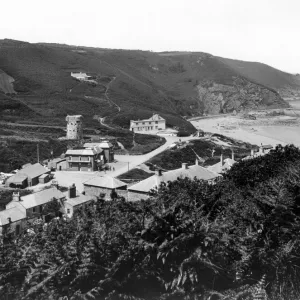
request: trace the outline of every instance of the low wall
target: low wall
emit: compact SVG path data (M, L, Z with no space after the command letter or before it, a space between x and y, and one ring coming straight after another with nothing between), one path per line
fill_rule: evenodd
M146 193L142 193L133 191L128 191L128 201L138 201L144 199L146 199L150 196Z
M88 185L84 185L84 190L86 194L87 195L95 197L100 197L100 194L105 194L104 200L111 200L110 195L112 191L112 189L105 188L101 187L90 186ZM127 201L127 190L115 189L115 190L118 195L119 196L124 197Z

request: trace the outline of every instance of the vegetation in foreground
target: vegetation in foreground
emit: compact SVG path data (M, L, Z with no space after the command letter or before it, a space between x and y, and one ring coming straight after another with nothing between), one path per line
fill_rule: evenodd
M107 202L99 201L86 209L78 211L71 220L52 220L46 227L42 222L33 224L30 232L17 238L8 231L5 235L0 249L1 270L0 299L70 299L75 300L108 299L140 299L223 299L263 299L266 292L271 300L295 300L300 298L299 252L300 248L300 150L293 146L279 147L266 156L236 164L222 180L213 186L198 180L181 179L163 186L150 200L131 203L120 199Z

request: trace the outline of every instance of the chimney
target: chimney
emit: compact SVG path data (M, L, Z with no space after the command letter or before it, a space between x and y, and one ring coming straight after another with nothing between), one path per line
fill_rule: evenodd
M75 198L76 196L76 187L74 182L73 185L68 188L68 197L71 198Z
M188 169L187 163L182 163L182 169Z
M162 170L161 169L157 169L155 172L156 175L158 176L162 176Z
M262 142L261 145L259 149L260 154L261 153L264 153L263 148Z
M220 158L221 165L222 167L224 163L223 158L223 154L222 152Z
M21 200L20 197L20 196L19 192L13 192L12 199L12 201L16 201L17 202Z
M251 149L251 156L254 156L254 149Z
M12 217L8 217L7 219L10 225L11 222L12 224L11 218Z
M197 158L195 161L195 165L199 165L199 160Z
M234 160L234 150L232 148L232 160Z

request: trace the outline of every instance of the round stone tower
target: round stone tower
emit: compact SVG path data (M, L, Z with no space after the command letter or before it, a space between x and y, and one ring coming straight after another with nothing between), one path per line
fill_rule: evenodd
M82 139L83 137L82 115L75 115L69 116L69 114L66 118L67 124L67 139L74 140L78 139Z

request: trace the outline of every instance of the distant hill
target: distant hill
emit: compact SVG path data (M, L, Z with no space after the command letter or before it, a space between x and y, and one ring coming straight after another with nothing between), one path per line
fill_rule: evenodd
M130 119L148 118L155 112L166 118L168 126L176 126L191 132L194 127L184 118L204 114L217 114L253 108L284 107L288 105L279 95L287 89L300 90L299 77L282 72L263 64L235 61L200 52L169 52L157 53L145 51L104 49L53 44L33 44L11 40L0 40L0 72L13 79L13 88L16 94L7 95L7 90L0 89L0 101L19 103L21 111L14 110L4 113L5 105L0 106L0 117L10 121L22 119L37 122L63 124L66 114L82 114L85 118L85 123L90 126L96 126L98 117L106 117L105 122L128 129ZM71 77L70 72L85 72L94 76L97 83L80 82Z

